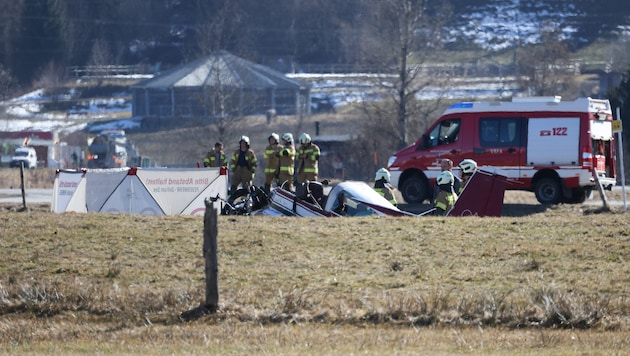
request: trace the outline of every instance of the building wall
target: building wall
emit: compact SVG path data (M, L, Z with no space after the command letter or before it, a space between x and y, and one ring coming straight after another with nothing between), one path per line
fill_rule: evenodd
M198 88L179 88L163 90L133 88L132 93L132 113L134 117L159 117L163 118L172 117L217 117L223 115L231 116L264 115L273 107L279 115L296 115L300 113L308 114L309 105L303 105L308 102L309 90L284 89L274 90L255 90L241 89L233 90L227 89L220 91Z

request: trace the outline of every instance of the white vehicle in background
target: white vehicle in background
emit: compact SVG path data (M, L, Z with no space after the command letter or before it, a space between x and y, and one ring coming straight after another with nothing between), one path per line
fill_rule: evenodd
M37 168L37 155L35 149L32 147L28 147L24 146L22 147L18 147L15 151L10 163L10 167L20 167L23 162L24 168L28 168L32 169Z

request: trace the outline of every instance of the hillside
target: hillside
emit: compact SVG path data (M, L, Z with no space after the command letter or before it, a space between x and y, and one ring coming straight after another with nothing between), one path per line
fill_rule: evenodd
M212 1L138 0L131 2L104 0L103 6L93 6L88 2L74 4L56 1L52 3L10 2L5 6L6 20L0 24L5 45L0 51L1 79L13 74L20 85L59 82L56 76L65 71L71 73L81 66L97 64L133 65L151 72L166 69L195 57L211 48L220 48L260 63L271 64L286 71L312 64L356 64L356 44L371 42L373 33L365 29L369 23L388 21L372 2L360 0L331 0L323 2L283 2L236 0L228 2ZM626 2L622 0L606 0L595 2L588 0L566 1L540 0L531 1L465 0L452 0L448 2L423 2L421 25L446 21L439 36L447 48L454 51L467 50L495 51L538 42L542 29L557 31L575 50L588 45L600 37L608 39L627 34L628 15ZM58 68L59 64L68 68Z
M544 28L557 30L571 43L571 47L577 49L590 45L600 38L612 38L618 35L628 35L628 20L627 3L623 0L606 0L595 2L588 0L565 1L543 0L529 1L507 0L452 0L455 24L451 25L452 45L463 46L468 43L490 50L504 49L519 45L536 43L539 39L540 30Z

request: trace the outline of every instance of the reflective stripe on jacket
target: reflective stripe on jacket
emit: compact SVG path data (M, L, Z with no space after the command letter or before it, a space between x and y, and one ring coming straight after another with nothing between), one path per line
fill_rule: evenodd
M397 205L397 202L395 198L391 189L387 187L381 187L377 188L374 188L375 191L386 199L393 205Z
M219 162L217 162L217 158L215 154L215 152L208 152L208 153L204 159L204 167L214 167L227 166L228 164L227 159L222 150L220 154Z
M279 153L279 157L280 163L279 162L280 171L288 173L290 175L294 175L294 165L295 161L296 151L293 145L289 145L288 147L284 147Z
M435 206L435 208L444 210L445 212L449 210L455 203L457 199L457 195L453 192L448 192L441 190L440 190L435 200L434 208Z
M320 155L320 151L319 147L315 144L311 143L310 145L306 146L302 145L298 151L297 154L298 157L304 154L304 158L300 158L298 172L313 173L317 175L318 171L318 160Z
M283 146L278 144L274 145L268 145L264 153L265 165L264 174L276 174L278 171L280 160L278 153L282 150Z

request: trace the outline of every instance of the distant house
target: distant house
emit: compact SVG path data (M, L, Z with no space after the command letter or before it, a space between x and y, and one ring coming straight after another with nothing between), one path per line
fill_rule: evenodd
M132 112L134 117L165 118L177 118L196 117L209 118L242 116L246 115L275 113L283 115L308 114L310 107L310 86L265 66L257 64L223 51L213 54L174 68L132 86Z

